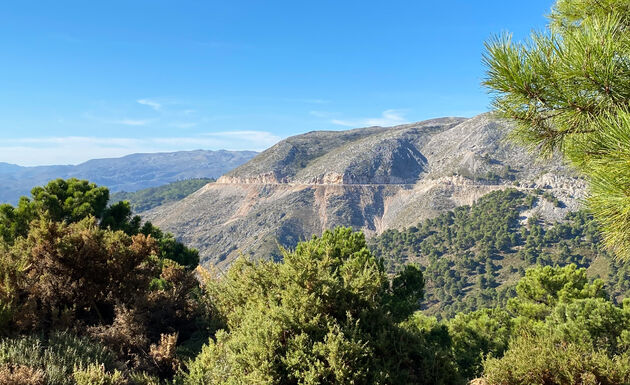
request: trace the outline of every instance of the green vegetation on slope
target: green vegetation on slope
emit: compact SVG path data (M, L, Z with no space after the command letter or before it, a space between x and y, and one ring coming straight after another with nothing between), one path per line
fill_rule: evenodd
M404 230L389 230L370 240L370 248L375 255L385 260L390 271L395 272L406 263L413 262L421 265L427 282L425 309L428 314L444 318L454 317L455 313L503 304L514 295L515 282L524 275L525 269L533 265L557 265L562 266L573 263L581 267L587 267L592 275L605 279L607 286L614 298L624 298L630 291L630 270L627 265L621 264L600 247L598 226L586 212L570 213L564 222L546 223L532 214L526 220L524 215L540 198L556 203L557 199L547 192L528 194L512 189L490 193L471 206L463 206Z
M132 217L128 201L108 206L109 191L83 180L54 180L47 185L33 190L31 198L22 198L18 206L2 205L0 216L0 383L23 384L156 384L175 380L184 384L223 383L406 383L457 384L459 377L444 345L445 332L427 333L399 324L417 310L425 286L420 270L409 265L390 281L382 264L368 252L363 234L340 228L300 244L294 252L286 252L282 263L238 261L224 277L209 277L201 288L193 274L197 254L174 241L149 223L141 224L138 217Z
M190 365L183 379L186 384L459 384L453 361L442 357L451 354L441 343L440 336L399 325L416 310L422 296L423 282L420 270L409 265L390 281L382 264L368 252L363 235L346 228L338 228L300 244L293 252L285 252L283 262L238 260L222 280L208 280L207 294L220 313L224 315L228 328L217 335Z
M191 194L207 184L216 181L211 178L200 178L198 179L191 179L174 182L162 186L143 189L135 192L117 192L112 194L111 198L111 202L128 201L133 211L139 213L167 203L180 200Z
M532 220L521 226L519 215L538 199L554 200L552 196L529 195L513 190L492 193L471 207L463 207L401 234L407 235L398 252L404 257L387 261L371 254L363 234L339 227L283 253L283 261L239 259L221 275L197 268L198 254L133 215L127 201L108 206L109 191L83 180L57 180L33 190L31 198L23 198L18 206L0 206L0 384L33 385L282 384L462 384L483 374L491 384L624 384L630 372L630 302L621 307L611 300L603 280L588 278L585 266L599 250L596 245L596 228L585 213L572 214L568 222L547 226ZM493 302L502 306L454 314L455 303L438 304L437 278L468 274L497 279L500 269L489 268L511 258L525 266L531 263L552 264L574 261L564 267L540 266L526 271L511 290L497 291L498 283L477 291L498 293L466 302L470 309ZM446 264L467 271L440 273L439 260L449 260L450 253L470 252L470 259ZM603 269L618 278L607 287L618 292L626 283L627 268L610 268ZM432 313L437 308L453 318L439 320L419 310L424 306ZM408 263L412 260L431 262L424 269L430 282L426 289L421 267ZM563 243L584 253L562 255ZM409 250L426 252L427 258L410 257ZM441 287L457 286L457 281L446 279ZM379 254L396 243L380 244ZM463 281L471 287L474 278Z
M18 206L0 205L0 383L17 385L160 384L196 385L207 384L454 384L461 385L480 375L488 385L620 385L630 383L630 299L621 299L628 293L628 265L619 265L600 249L596 223L583 212L570 214L565 222L545 223L531 214L524 222L520 218L539 198L562 205L549 194L528 195L514 189L490 194L471 207L462 207L404 231L392 231L373 241L371 253L363 235L341 227L299 245L279 262L239 260L224 274L205 273L203 288L193 277L197 254L133 215L127 201L108 206L109 191L88 182L56 180L32 191L32 198L22 198ZM524 47L494 46L495 67L503 72L517 62L517 76L508 76L507 99L498 102L522 106L514 115L534 124L528 134L552 147L570 133L597 145L584 167L595 177L593 207L603 222L608 242L621 241L615 252L627 253L627 164L625 120L613 128L596 118L602 113L612 120L624 116L615 109L627 105L623 86L627 77L627 25L630 3L625 0L559 0L552 17L562 40L539 40L533 54ZM427 278L427 312L446 318L430 317L420 311ZM615 132L608 135L587 124L592 121ZM570 141L568 150L580 149L580 141ZM608 281L590 278L586 268ZM578 70L561 67L573 63Z

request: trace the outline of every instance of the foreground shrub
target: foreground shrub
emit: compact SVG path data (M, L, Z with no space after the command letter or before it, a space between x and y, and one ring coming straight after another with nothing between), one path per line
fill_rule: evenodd
M87 218L79 222L67 224L44 220L32 222L27 238L18 238L12 246L0 244L0 267L9 267L0 274L3 279L0 285L0 327L5 326L5 335L11 332L34 333L71 329L81 334L95 337L114 351L122 361L128 362L131 369L150 370L164 375L175 372L170 363L164 369L164 364L153 359L149 353L152 344L159 344L162 334L178 334L183 341L196 331L197 304L194 296L200 287L191 270L171 260L159 258L156 254L159 250L156 240L142 234L130 236L121 231L114 231L101 229L94 218Z
M5 378L20 378L29 371L35 378L39 378L39 372L44 376L46 385L70 385L74 384L72 375L75 370L95 365L101 366L105 370L113 370L117 369L117 363L112 353L100 344L85 338L81 338L65 332L58 332L50 335L46 344L44 337L38 336L28 336L0 339L0 365L2 365Z
M116 303L130 304L147 288L153 276L159 274L156 258L152 258L156 251L155 240L143 235L129 236L124 233L100 229L93 216L76 223L68 224L44 220L32 222L27 238L19 238L11 248L0 247L0 259L15 261L16 265L24 267L14 269L19 277L13 280L11 290L16 293L8 302L13 310L13 319L10 325L13 331L33 331L70 328L80 323L91 324L108 322Z
M104 366L91 364L84 369L78 369L73 374L73 378L77 385L126 385L128 383L120 372L116 370L112 373L106 372Z
M630 380L630 357L627 353L615 356L609 356L605 351L595 350L588 344L562 341L547 334L538 335L524 334L511 342L508 350L502 358L489 358L484 365L484 375L489 385L530 385L534 384L557 385L597 385L601 384L616 385L627 384Z
M452 340L453 353L461 374L466 378L473 379L481 374L483 360L486 355L501 356L507 348L509 340L513 327L513 320L508 312L500 307L495 309L483 309L469 313L460 313L447 322L449 333Z
M297 246L294 252L286 252L282 264L265 261L254 262L242 259L235 263L224 278L208 281L207 295L225 318L227 329L219 332L189 365L181 380L188 384L406 384L455 384L455 370L448 359L435 360L437 355L432 349L438 335L431 336L421 328L399 323L418 309L424 286L421 272L411 265L392 280L388 279L382 264L368 252L363 234L343 228L338 228Z
M598 279L590 281L585 268L578 268L573 264L562 267L541 266L527 270L525 276L520 279L516 287L516 297L509 299L507 307L523 321L542 321L550 314L556 305L570 302L578 299L595 298L606 298L603 280Z
M3 365L0 365L0 384L5 385L46 385L45 380L45 376L42 370L34 369L30 367L21 365L14 365L7 364Z

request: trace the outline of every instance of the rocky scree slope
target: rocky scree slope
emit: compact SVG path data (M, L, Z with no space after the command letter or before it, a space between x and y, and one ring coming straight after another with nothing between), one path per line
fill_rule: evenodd
M226 266L241 253L250 255L279 257L278 246L289 247L326 229L341 225L363 230L369 236L382 233L386 229L407 227L461 205L470 204L489 192L510 187L528 190L541 188L547 190L560 201L559 208L543 200L525 215L537 214L552 220L563 219L568 211L576 210L585 191L585 183L557 159L541 163L526 150L515 146L504 140L510 126L485 114L472 118L445 118L391 127L373 127L342 131L311 132L286 139L179 202L147 212L144 216L162 228L173 233L185 243L200 249L203 264Z

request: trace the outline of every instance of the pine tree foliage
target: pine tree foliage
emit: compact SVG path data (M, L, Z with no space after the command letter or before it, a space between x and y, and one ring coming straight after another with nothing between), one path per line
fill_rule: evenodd
M515 43L508 34L488 42L484 60L487 67L487 78L484 83L494 92L494 108L501 115L516 122L512 137L548 155L558 151L587 176L591 184L590 208L603 227L605 244L620 257L630 258L630 170L628 163L630 147L630 0L559 0L553 8L547 33L534 33L528 43Z
M586 268L579 269L574 265L568 265L563 268L547 266L529 270L516 286L517 296L508 300L508 307L516 314L535 320L545 319L558 303L567 303L575 299L592 298L605 298L605 293L603 289L604 283L598 278L591 283L586 274Z

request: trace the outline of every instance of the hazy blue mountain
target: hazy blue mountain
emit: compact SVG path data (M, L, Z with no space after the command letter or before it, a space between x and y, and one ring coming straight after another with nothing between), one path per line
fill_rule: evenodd
M16 172L23 168L23 167L16 165L8 163L0 162L0 174L7 173L11 173Z
M29 195L32 187L44 184L53 179L74 177L82 179L87 179L100 185L107 186L112 192L121 191L131 192L150 187L160 186L176 181L197 178L216 178L252 159L258 153L251 151L230 151L222 150L216 151L196 150L164 153L134 154L118 158L95 159L76 165L69 165L24 167L7 163L0 163L0 203L16 203L21 195Z

